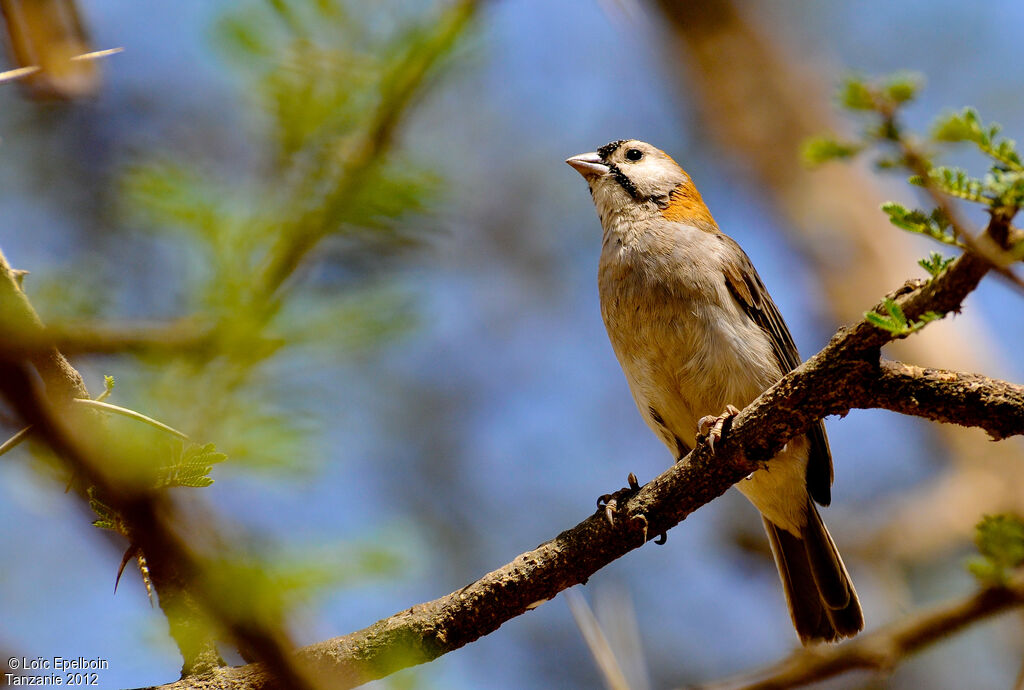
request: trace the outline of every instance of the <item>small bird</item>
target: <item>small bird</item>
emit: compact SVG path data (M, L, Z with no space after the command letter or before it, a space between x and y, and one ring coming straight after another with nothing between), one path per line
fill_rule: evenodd
M598 282L602 315L612 345L643 419L679 460L694 447L698 433L721 436L723 422L798 365L801 359L790 333L749 258L734 240L721 232L688 174L665 152L639 140L620 140L566 160L588 183L603 230ZM832 538L820 518L814 502L827 506L831 501L832 459L823 423L819 422L805 435L791 440L769 464L735 485L761 513L796 631L803 644L851 637L863 628L863 617L856 591Z

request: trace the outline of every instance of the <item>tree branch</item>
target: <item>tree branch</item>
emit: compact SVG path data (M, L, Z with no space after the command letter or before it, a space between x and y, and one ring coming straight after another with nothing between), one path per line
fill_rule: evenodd
M822 680L853 669L888 670L924 648L975 623L1002 613L1014 607L1024 606L1024 580L1019 579L1005 586L986 588L964 598L937 606L837 646L821 645L800 649L781 662L759 671L699 687L703 690L725 690L729 688L742 688L746 690L783 690Z
M934 421L983 428L995 441L1020 433L1024 425L1024 386L999 380L976 374L922 368L897 362L883 361L870 391L873 406Z
M349 688L416 664L427 662L496 630L500 625L554 597L558 592L583 582L607 564L678 524L690 513L724 493L728 488L775 455L786 442L829 414L844 414L853 407L872 407L876 383L893 401L902 386L916 386L932 414L941 417L965 402L966 391L935 374L917 373L901 365L879 363L879 349L895 336L864 321L840 331L821 352L810 358L742 410L712 454L703 439L687 457L644 486L619 509L615 526L609 526L601 512L454 593L408 609L362 630L305 647L297 657L331 688ZM989 269L987 261L966 252L938 277L926 283L909 284L893 295L909 319L916 319L926 311L955 312ZM164 690L205 687L268 688L268 679L259 664L219 670L166 686ZM1014 423L997 428L1000 435L1024 433L1024 414L1017 410ZM1017 386L988 381L988 389L1020 392ZM994 217L987 232L998 235L1007 219ZM975 396L979 404L990 405L1000 397ZM964 422L979 423L988 416L981 411Z

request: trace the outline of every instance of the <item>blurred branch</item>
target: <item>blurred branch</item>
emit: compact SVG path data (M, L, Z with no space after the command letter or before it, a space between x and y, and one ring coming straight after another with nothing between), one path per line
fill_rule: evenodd
M52 344L68 355L81 354L106 354L131 353L191 352L214 347L215 330L192 319L183 318L166 323L98 324L83 324L49 325L41 334L42 342ZM30 347L39 345L27 339L24 344Z
M95 95L100 85L99 70L93 60L81 59L83 55L94 56L89 50L90 42L80 17L75 0L0 0L0 10L5 20L7 39L12 59L19 67L4 74L11 78L23 78L30 94L37 99L55 99L72 100ZM103 54L112 54L107 51L97 51Z
M575 621L602 675L608 690L630 690L630 686L620 664L614 653L605 633L583 595L573 588L565 591L565 597Z
M24 272L13 269L0 249L0 327L1 341L5 344L18 342L23 335L29 337L38 336L45 328L21 287ZM65 404L76 398L89 399L90 395L80 375L57 348L39 337L38 345L25 355L39 373L46 387L47 393L55 403Z
M737 415L713 454L702 437L690 455L641 488L620 505L614 527L609 525L603 510L533 550L450 595L411 608L360 631L299 649L298 659L334 688L349 688L435 658L492 632L505 622L549 600L566 588L583 583L602 567L670 529L695 510L724 493L730 486L771 459L786 442L829 414L843 414L853 407L875 407L874 386L880 384L890 398L903 386L920 386L923 400L932 401L931 414L940 415L952 399L961 401L966 389L951 385L947 375L894 364L879 365L880 347L900 336L863 321L840 331L824 349L784 377ZM910 321L930 311L945 313L959 310L961 303L989 270L989 263L967 252L931 282L904 287L892 296ZM265 672L258 666L218 669L207 675L163 687L168 690L190 687L270 688ZM1000 434L1024 434L1024 410L1015 411L1016 424L998 430ZM1000 236L1007 219L994 216L987 234ZM984 410L963 423L980 423L987 415ZM978 382L971 375L956 374L957 380ZM976 404L988 405L987 397L975 397ZM988 388L1005 390L993 381Z
M0 387L28 426L6 442L5 448L13 447L30 432L36 432L68 461L72 476L93 480L104 475L100 460L85 464L86 453L69 441L54 419L59 416L81 420L73 408L75 400L82 404L106 404L92 400L80 374L56 348L48 344L43 334L45 328L22 289L23 272L12 269L0 251L0 331L5 348L0 348L0 366L8 372L0 378ZM195 608L182 589L184 579L180 570L183 562L175 558L150 559L150 572L172 632L183 656L185 670L196 668L205 670L223 662L212 639L199 633L186 619L194 617ZM39 396L23 360L33 365L46 386L46 397ZM102 421L92 412L87 420L94 435ZM22 337L41 345L31 349L18 345ZM92 481L93 486L109 489L113 479L107 477L103 482ZM80 482L74 482L83 501L89 500ZM142 523L132 520L128 517L134 536ZM7 347L21 355L8 357ZM131 544L130 548L143 545L144 535L138 544Z
M732 688L748 690L781 690L820 681L850 670L861 669L888 671L912 655L933 644L972 625L1024 604L1024 579L1019 579L1004 586L985 588L967 597L926 610L837 646L818 645L797 650L790 657L762 670L698 687L704 690L724 690Z
M104 502L116 510L130 527L132 546L141 549L145 555L161 604L170 621L172 633L185 660L183 675L215 667L220 660L213 642L205 633L197 607L217 621L241 648L251 650L267 666L271 679L280 686L299 689L312 687L312 683L295 666L288 651L290 646L282 633L265 629L252 620L240 620L202 576L204 565L175 529L182 521L167 493L128 485L82 442L81 435L59 415L35 387L29 370L23 363L0 359L0 391L18 413L74 472L85 479L103 498ZM172 610L173 606L187 606L185 612Z
M368 171L379 162L391 143L398 124L413 100L420 92L434 65L447 53L474 15L481 0L458 0L446 12L428 40L419 50L412 50L393 72L363 134L353 142L346 144L346 159L336 184L315 210L300 222L295 233L286 233L271 252L256 282L254 293L258 301L271 298L296 270L305 256L333 229L329 224L356 196L369 175Z
M268 683L276 687L303 688L315 685L309 676L295 664L284 625L266 624L250 611L232 608L237 602L215 583L211 561L220 555L216 525L204 524L196 535L184 530L185 515L164 492L130 484L118 474L117 463L88 438L89 425L71 414L75 406L50 404L61 397L52 394L49 400L38 392L25 360L34 362L50 388L66 387L64 398L89 399L80 376L57 349L58 344L76 352L169 351L195 350L213 360L223 347L221 336L231 337L234 322L206 325L186 320L158 326L45 329L36 316L5 262L0 261L5 280L10 277L12 298L0 295L0 391L36 436L49 445L84 486L92 486L102 502L123 518L130 547L144 553L163 609L184 659L183 676L222 665L210 628L225 631L245 657L260 661ZM330 175L321 179L321 167L311 166L312 188L322 191L307 213L289 217L278 244L271 249L265 271L246 281L261 326L280 308L280 289L319 241L333 230L370 179L391 145L398 126L434 69L470 20L479 2L461 0L447 7L437 25L422 25L418 39L409 43L379 85L379 101L368 122L355 136L335 135L322 153ZM272 347L277 343L257 336L246 341L246 354L253 354L255 344L264 341ZM204 551L189 546L197 538L215 545ZM232 372L225 387L240 379L243 374Z

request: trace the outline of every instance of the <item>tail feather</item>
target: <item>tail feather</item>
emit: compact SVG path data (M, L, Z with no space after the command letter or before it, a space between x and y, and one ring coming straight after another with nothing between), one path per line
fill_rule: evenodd
M811 572L822 600L828 609L835 610L845 609L856 595L851 581L836 547L815 506L809 500L807 514L807 525L802 534L803 542Z
M863 628L863 616L855 589L832 539L813 504L808 500L808 520L800 538L766 520L763 520L780 575L793 622L803 644L820 641L831 642L854 635Z

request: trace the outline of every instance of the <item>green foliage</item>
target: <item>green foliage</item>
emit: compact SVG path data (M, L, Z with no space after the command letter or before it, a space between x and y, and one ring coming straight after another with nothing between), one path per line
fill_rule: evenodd
M888 216L891 223L897 227L918 234L922 234L945 244L958 247L963 246L950 229L950 223L941 209L935 209L929 214L917 209L910 210L896 202L890 201L882 204L881 209Z
M1024 172L1016 170L1003 170L996 166L991 169L984 179L986 193L992 197L992 206L1010 209L1014 212L1024 205Z
M863 78L856 76L851 76L842 81L839 91L839 102L845 109L867 111L876 109L875 94Z
M161 460L158 470L156 488L185 487L200 488L212 485L214 481L209 475L214 465L227 460L227 455L217 452L213 442L202 445L190 443L186 446L182 441L175 439L166 444L167 449Z
M399 573L403 562L398 550L371 544L336 544L326 546L283 549L267 548L254 552L232 551L208 564L202 573L209 590L217 593L222 605L232 612L232 619L247 620L273 628L285 625L293 609L308 602L318 593L326 589L350 586Z
M869 311L864 314L866 320L876 326L891 333L895 337L902 337L918 331L930 322L943 318L943 314L930 311L921 315L920 319L911 321L907 318L899 304L890 298L886 298L882 304L887 314L882 314L875 311Z
M930 185L934 186L951 196L957 197L971 202L988 205L993 201L984 195L987 186L980 180L970 177L967 172L959 168L951 168L943 166L937 166L930 169L926 179L919 175L914 175L909 178L910 183L922 187Z
M805 164L813 167L827 162L852 158L863 149L863 144L842 141L830 135L822 135L808 139L803 143L801 154Z
M131 168L123 179L125 211L155 232L173 235L176 249L186 255L177 288L182 313L196 315L215 330L204 348L182 351L177 359L156 361L129 386L146 399L138 404L196 437L217 439L233 460L260 467L309 461L313 424L301 415L283 414L278 399L313 399L322 377L309 381L275 375L298 361L307 368L313 364L301 347L313 346L325 366L401 335L410 325L408 299L397 294L383 269L389 258L419 246L425 228L406 221L440 188L435 174L394 151L395 135L407 110L455 48L471 12L471 4L412 4L391 0L376 3L278 0L231 10L217 25L216 40L236 69L247 107L232 128L254 160L242 169L225 175L222 163L199 155L157 154ZM328 265L319 272L303 271L314 255ZM315 277L312 286L293 279L299 271ZM325 242L331 251L314 253Z
M920 259L917 263L924 269L934 278L943 272L955 259L955 257L944 257L940 252L932 251L928 257Z
M882 83L881 88L882 95L885 100L896 105L902 105L913 101L924 84L924 76L913 72L899 72L885 78Z
M968 570L985 585L1003 585L1008 581L1013 570L1024 565L1024 521L1017 515L1005 515L985 516L976 527L975 540L980 556L969 560Z
M160 489L176 487L202 488L211 485L214 481L209 475L214 465L226 461L227 455L217 452L213 443L202 445L191 443L186 444L176 438L164 443L158 454L157 464L152 474L153 480L153 488ZM129 536L126 524L118 513L100 499L95 487L88 487L87 493L91 510L98 516L92 523L95 527L114 531L124 536Z
M97 528L110 530L127 537L128 532L126 525L119 514L100 500L94 487L88 487L87 492L90 508L98 518L91 523Z
M813 137L803 145L804 160L814 164L838 158L848 158L870 147L882 151L874 164L881 169L903 169L910 172L909 182L955 198L982 205L1011 218L1024 204L1024 167L1013 140L999 137L1000 127L995 124L985 126L972 108L943 116L933 125L931 143L940 145L956 142L970 142L993 161L987 173L979 178L962 169L936 165L932 162L935 152L905 131L900 121L901 108L916 98L923 79L910 73L899 73L871 81L859 76L849 77L842 82L839 91L839 100L843 107L864 117L867 122L858 141L842 142L831 136ZM940 204L932 211L909 210L892 201L881 207L895 226L961 248L965 245L949 230L950 223Z
M970 142L975 144L980 150L1006 169L1020 172L1024 171L1024 167L1015 147L1013 139L997 138L1002 126L994 123L986 127L981 121L974 108L966 107L961 112L948 114L938 119L932 126L932 136L936 141L947 142Z
M922 75L909 72L899 72L877 80L870 80L858 75L849 76L840 84L838 100L845 109L856 111L891 112L915 99L924 82Z

